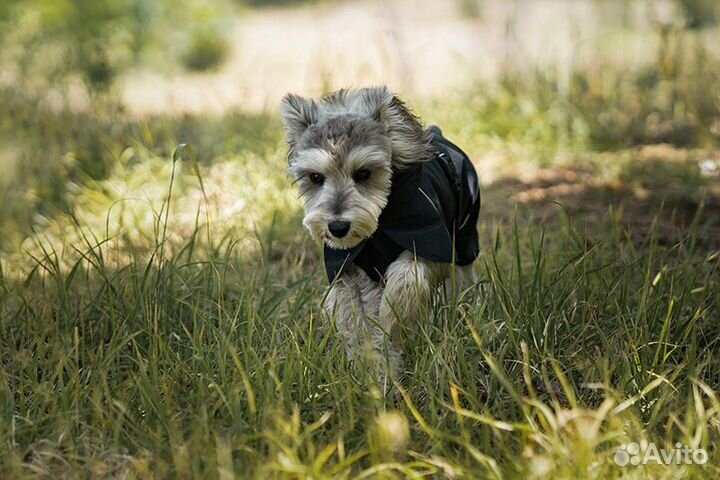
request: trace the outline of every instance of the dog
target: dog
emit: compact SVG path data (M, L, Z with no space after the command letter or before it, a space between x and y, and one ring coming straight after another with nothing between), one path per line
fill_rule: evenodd
M325 268L330 284L323 309L344 340L348 358L353 362L368 360L383 383L398 374L401 366L401 352L391 333L396 325L423 321L430 313L433 293L441 283L453 279L463 286L475 283L473 264L479 253L477 224L480 208L480 194L477 174L469 158L434 126L425 129L411 109L385 86L352 90L344 89L315 100L288 93L281 102L281 113L288 149L288 170L304 204L303 224L314 238L323 240Z

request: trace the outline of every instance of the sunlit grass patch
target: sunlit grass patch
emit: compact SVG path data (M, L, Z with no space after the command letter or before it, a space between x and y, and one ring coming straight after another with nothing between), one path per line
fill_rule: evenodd
M281 153L262 158L254 154L241 152L209 166L199 165L195 159L177 159L155 156L146 152L139 154L130 147L121 156L121 160L106 180L86 182L73 196L70 213L58 213L52 218L37 222L34 235L28 237L22 246L20 255L6 256L8 262L17 259L13 266L20 268L28 251L37 254L43 250L56 251L64 261L72 264L81 252L77 250L86 236L92 239L107 239L107 244L98 248L107 249L111 245L120 252L123 247L137 251L152 252L159 232L159 225L167 215L166 252L174 252L191 238L197 237L197 243L206 244L209 237L215 241L232 237L239 247L247 256L262 250L257 233L265 234L273 228L277 235L276 241L296 243L302 240L297 228L299 215L296 194L289 186ZM167 188L172 183L172 192Z

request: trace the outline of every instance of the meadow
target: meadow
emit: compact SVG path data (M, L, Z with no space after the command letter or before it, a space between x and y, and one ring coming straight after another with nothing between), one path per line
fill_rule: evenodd
M0 478L638 478L712 478L720 476L720 98L720 61L708 45L718 34L708 30L660 30L657 50L648 65L628 70L609 63L558 70L507 71L493 82L480 81L441 98L409 98L427 124L436 123L474 158L484 184L478 283L467 291L442 290L435 297L430 321L401 328L405 371L385 395L346 360L344 350L319 315L326 286L320 248L301 227L302 207L287 176L283 134L276 110L133 115L112 89L96 89L85 108L69 108L52 88L0 83L0 166L0 365ZM706 451L707 461L617 465L619 448L632 442L668 451L682 447ZM209 60L200 52L191 67Z

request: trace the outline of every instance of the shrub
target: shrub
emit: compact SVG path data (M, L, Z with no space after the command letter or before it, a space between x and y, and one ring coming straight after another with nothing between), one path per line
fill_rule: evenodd
M206 71L219 67L226 58L229 52L229 46L228 42L222 34L215 29L207 28L201 28L196 30L192 33L190 46L183 56L182 61L185 67L190 70L197 71Z

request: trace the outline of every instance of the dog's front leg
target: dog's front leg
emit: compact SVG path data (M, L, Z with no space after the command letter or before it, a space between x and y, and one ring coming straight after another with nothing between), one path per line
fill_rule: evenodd
M337 331L343 338L348 359L355 362L362 352L367 351L373 337L373 331L377 329L378 312L382 290L378 283L369 278L362 270L351 266L330 287L324 309L330 320L334 321Z
M385 287L380 304L378 323L380 327L373 339L374 347L378 350L386 353L392 371L397 372L400 367L400 353L390 341L389 334L396 322L422 322L428 317L433 289L444 273L444 266L416 258L412 253L405 251L388 267L385 278Z

